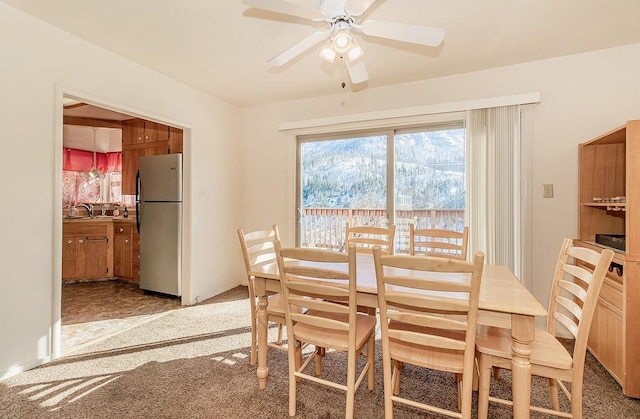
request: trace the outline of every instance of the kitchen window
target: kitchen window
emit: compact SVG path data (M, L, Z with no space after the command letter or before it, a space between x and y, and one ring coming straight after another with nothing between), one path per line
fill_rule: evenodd
M63 207L68 208L83 203L109 202L122 203L123 199L121 191L122 175L122 152L96 153L96 168L105 175L102 179L91 179L88 173L93 165L93 152L66 148L63 151Z

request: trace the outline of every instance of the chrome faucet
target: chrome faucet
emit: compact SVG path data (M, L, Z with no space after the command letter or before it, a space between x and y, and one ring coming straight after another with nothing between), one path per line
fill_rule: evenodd
M76 206L81 207L82 207L86 209L89 217L92 218L93 218L93 204L89 203L90 204L80 204Z

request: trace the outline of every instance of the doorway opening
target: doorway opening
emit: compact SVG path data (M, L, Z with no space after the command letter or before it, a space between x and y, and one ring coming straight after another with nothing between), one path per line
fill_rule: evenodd
M54 279L54 317L52 337L54 359L77 348L120 332L148 319L181 307L181 299L143 291L139 286L139 238L136 225L135 176L140 156L176 153L182 153L183 129L95 103L64 94L62 102L62 138L55 143L61 145L61 173L56 174L61 191L54 194L62 216L59 237L62 247L56 254L61 255L61 274ZM79 167L77 158L84 153L92 154L91 169ZM118 155L119 159L109 159L110 165L101 165L95 155ZM74 150L75 166L67 167L68 150ZM130 137L138 132L131 129L141 127L141 134L152 133L150 137ZM101 176L90 176L91 171ZM128 129L123 140L122 133Z

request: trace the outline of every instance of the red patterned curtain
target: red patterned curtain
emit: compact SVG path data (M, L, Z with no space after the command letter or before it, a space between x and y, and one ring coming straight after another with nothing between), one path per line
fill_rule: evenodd
M72 171L85 172L91 170L93 163L93 152L66 148L63 151L63 170ZM109 153L96 153L96 168L104 173L111 172L121 172L122 160L122 152L113 152Z
M63 207L67 207L74 206L80 203L98 202L100 199L100 192L101 183L93 181L88 177L87 172L93 167L93 152L65 148L63 151ZM113 152L111 153L96 153L96 168L105 174L110 186L111 197L111 202L116 203L122 202L121 187L122 152Z

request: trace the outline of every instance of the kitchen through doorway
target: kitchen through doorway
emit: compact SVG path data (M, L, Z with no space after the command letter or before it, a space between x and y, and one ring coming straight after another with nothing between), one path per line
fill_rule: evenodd
M65 96L63 102L63 136L62 140L63 166L63 210L62 271L59 294L54 293L54 307L60 307L59 327L53 326L54 355L66 355L86 345L106 338L181 307L181 298L145 291L139 288L139 261L133 248L133 255L125 253L124 264L119 260L123 258L122 251L108 247L124 243L117 233L101 234L105 236L106 247L112 249L106 259L100 256L109 267L103 274L87 274L86 265L90 265L93 257L90 253L69 252L65 246L82 246L99 240L84 233L78 235L77 240L72 240L64 234L70 220L90 225L94 220L104 225L111 223L128 221L131 231L136 230L135 215L135 201L130 186L126 198L113 205L111 201L113 182L107 183L101 174L99 197L84 194L82 202L75 200L70 204L67 189L65 198L65 188L70 188L64 170L64 161L70 149L93 153L91 172L96 169L96 153L108 153L123 152L122 138L123 120L129 123L142 121L143 125L147 121L131 115ZM135 161L142 155L171 153L172 142L168 149L152 139L153 151L146 151L143 144L134 146L135 152L127 155L135 155ZM182 129L148 121L148 126L165 127L175 133L179 133L180 147L178 152L182 153ZM79 182L92 179L88 170L78 173ZM126 204L131 214L129 220L122 220L122 211ZM131 237L124 237L127 243L132 242L137 233L132 233ZM96 140L96 130L101 130L101 142ZM70 262L70 255L81 260ZM89 213L94 203L96 214ZM121 186L126 179L118 177ZM131 164L131 156L128 161L121 164ZM102 191L107 184L107 192Z

